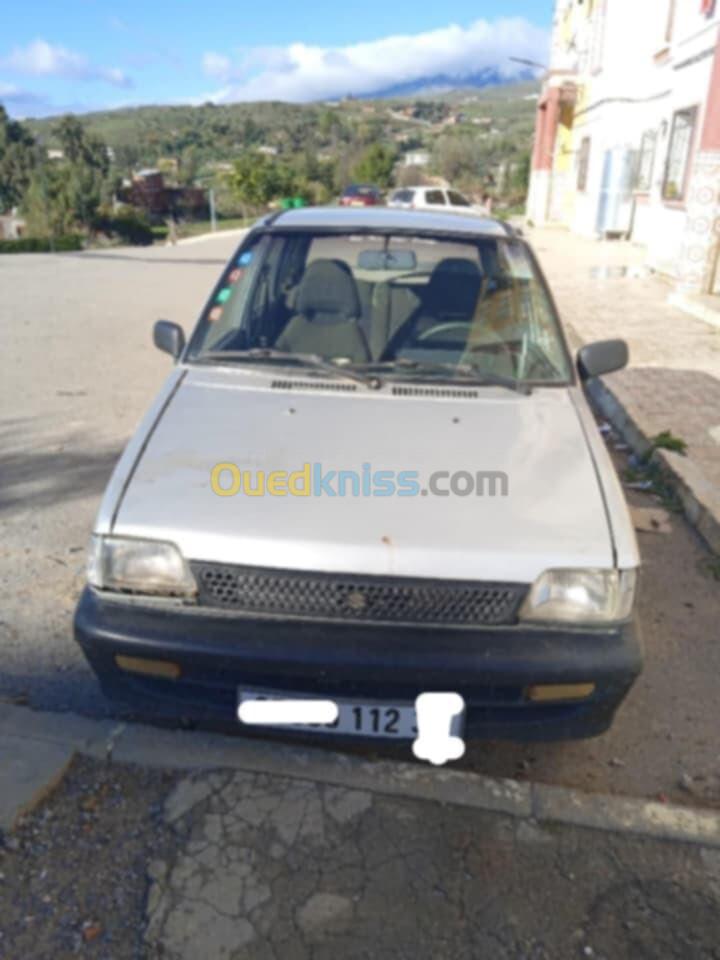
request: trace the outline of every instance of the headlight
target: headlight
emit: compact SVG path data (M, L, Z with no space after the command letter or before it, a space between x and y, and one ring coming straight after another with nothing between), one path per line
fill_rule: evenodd
M520 619L534 621L550 621L590 625L622 622L629 618L633 608L636 580L636 569L623 571L594 569L586 570L560 569L546 571L534 583L520 613Z
M194 596L197 590L195 581L184 559L176 546L168 542L118 537L92 536L87 567L88 582L93 586L101 589L170 596Z

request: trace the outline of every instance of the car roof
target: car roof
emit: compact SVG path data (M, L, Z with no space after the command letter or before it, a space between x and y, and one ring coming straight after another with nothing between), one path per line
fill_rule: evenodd
M277 229L289 228L344 229L412 230L459 234L481 234L499 237L507 236L511 231L501 222L481 214L465 213L440 213L422 210L404 210L386 207L348 208L344 207L306 207L281 212L260 221L259 225Z

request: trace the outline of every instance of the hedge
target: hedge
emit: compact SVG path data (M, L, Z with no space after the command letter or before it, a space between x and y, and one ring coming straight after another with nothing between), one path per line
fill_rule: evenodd
M83 249L83 237L79 234L69 234L55 238L52 242L47 237L22 237L18 239L0 239L0 253L40 253L66 251L77 251Z
M153 230L147 220L142 214L130 209L126 209L114 215L102 216L96 219L93 225L95 231L103 233L108 236L114 236L129 244L143 246L152 244L154 240Z

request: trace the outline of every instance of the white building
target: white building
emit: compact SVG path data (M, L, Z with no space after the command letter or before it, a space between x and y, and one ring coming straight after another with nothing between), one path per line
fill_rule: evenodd
M403 162L404 166L426 166L430 163L431 157L429 151L421 150L407 151L403 156Z
M534 223L560 223L585 236L627 236L647 248L649 266L675 277L685 290L720 293L720 2L716 0L556 0L550 67L538 105L535 146L527 215Z

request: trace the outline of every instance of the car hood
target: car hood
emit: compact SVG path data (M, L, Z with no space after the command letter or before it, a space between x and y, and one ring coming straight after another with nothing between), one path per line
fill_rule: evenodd
M148 436L115 513L113 533L175 541L187 558L268 567L387 575L531 582L542 570L557 567L612 567L614 551L603 499L585 434L568 389L536 389L530 397L493 387L469 390L426 384L389 384L374 392L359 384L243 368L189 368ZM299 471L308 463L312 470L331 471L418 471L418 487L427 490L430 473L442 470L441 488L447 491L453 472L505 474L507 490L498 478L494 497L486 481L481 495L362 496L353 494L349 480L345 497L314 491L308 496L219 496L211 487L211 470L219 463L233 463L242 471Z

